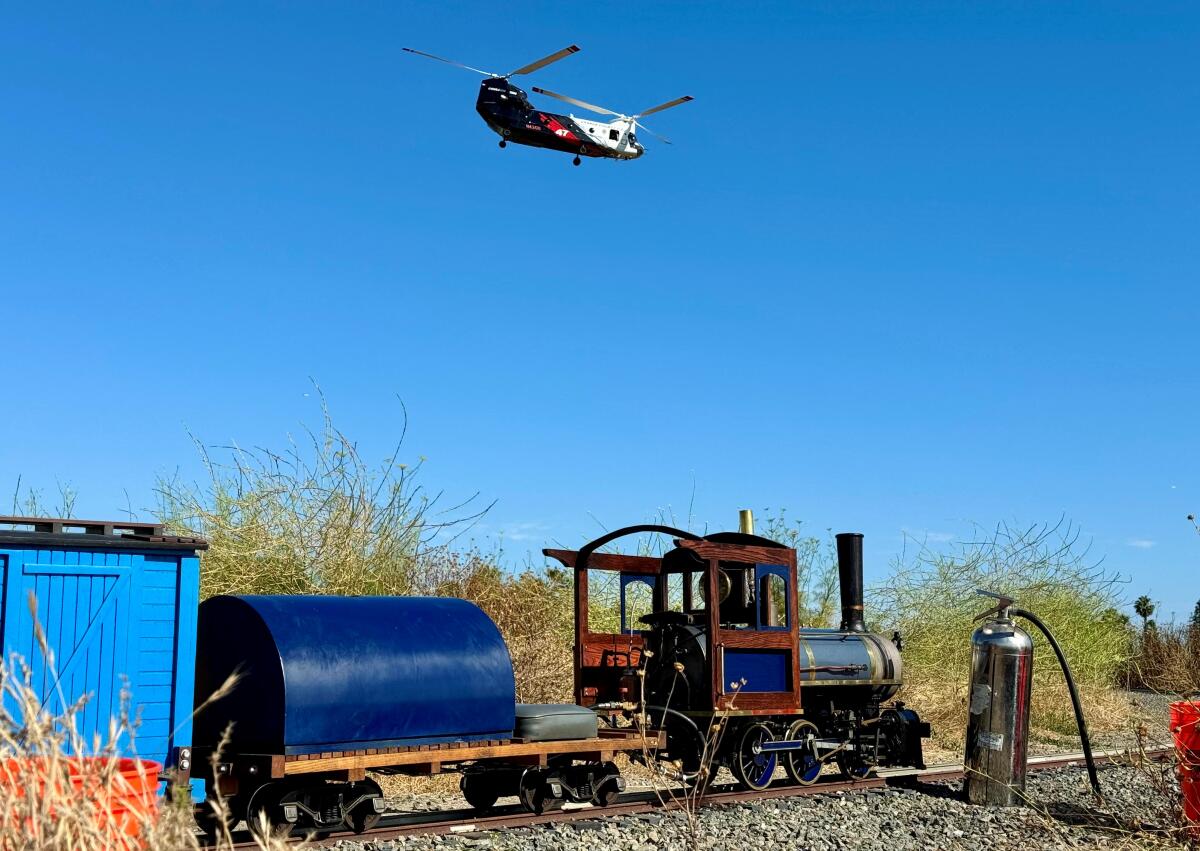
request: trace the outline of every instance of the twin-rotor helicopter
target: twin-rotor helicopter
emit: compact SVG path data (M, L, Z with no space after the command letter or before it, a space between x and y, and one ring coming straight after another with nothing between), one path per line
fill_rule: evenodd
M492 130L502 137L498 145L503 149L508 142L556 150L575 154L573 162L578 167L583 156L632 161L646 152L635 133L639 128L669 145L670 141L646 127L639 119L691 101L692 96L683 96L631 115L627 115L538 87L532 87L532 91L604 116L612 116L611 120L580 118L543 111L532 106L525 91L510 82L512 77L530 74L579 51L579 47L572 45L505 74L496 74L407 47L402 50L484 75L476 104L476 110Z

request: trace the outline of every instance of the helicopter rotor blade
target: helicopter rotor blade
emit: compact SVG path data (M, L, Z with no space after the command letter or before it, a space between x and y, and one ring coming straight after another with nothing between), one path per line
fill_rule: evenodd
M401 50L429 58L490 77L498 77L499 75L441 57L428 53L410 48L404 47Z
M601 107L564 95L540 88L535 86L531 90L537 93L552 97L585 109L601 114L611 115L620 118L626 118L623 114Z
M640 122L635 120L633 123L638 128L647 132L662 142L668 144L673 144L669 139L655 132Z
M504 76L508 77L529 74L574 53L579 52L580 48L575 45L571 45L565 48L536 61L511 72Z
M668 109L690 101L694 99L692 96L684 96L653 107L640 112L636 117L642 117Z

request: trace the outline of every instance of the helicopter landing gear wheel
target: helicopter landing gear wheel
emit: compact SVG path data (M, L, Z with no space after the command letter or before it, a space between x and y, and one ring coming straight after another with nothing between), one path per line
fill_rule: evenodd
M578 155L574 157L573 161L573 165L578 167L581 163L581 159Z
M770 785L778 759L774 753L760 751L761 745L775 739L770 730L765 724L755 723L746 728L740 739L736 752L731 755L731 769L736 779L747 788L758 791L765 789Z
M500 148L505 148L507 144L506 140L503 139L498 142Z
M783 757L784 767L789 778L796 784L806 786L814 784L821 774L822 764L811 741L818 735L818 729L813 723L804 719L798 719L789 726L784 740L806 742L805 746L798 750L784 752Z

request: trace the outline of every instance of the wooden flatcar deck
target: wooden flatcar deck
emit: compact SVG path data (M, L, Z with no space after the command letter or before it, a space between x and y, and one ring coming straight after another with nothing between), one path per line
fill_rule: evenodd
M616 753L664 748L666 744L664 731L652 730L645 734L633 729L601 728L597 737L582 740L528 741L519 739L472 742L455 742L406 748L373 749L300 755L245 755L241 758L269 767L269 776L274 779L297 775L335 773L349 780L361 779L367 770L389 770L420 775L437 774L445 767L480 761L491 761L544 766L552 756L566 756L585 761L609 762Z

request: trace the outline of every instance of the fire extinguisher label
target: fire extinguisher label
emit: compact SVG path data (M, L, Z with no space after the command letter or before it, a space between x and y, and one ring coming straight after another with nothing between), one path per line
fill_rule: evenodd
M990 706L992 694L992 690L990 686L985 684L975 684L972 690L969 710L970 714L981 714Z
M980 747L997 751L1003 749L1004 735L1000 733L994 733L980 732L977 736L977 741Z

